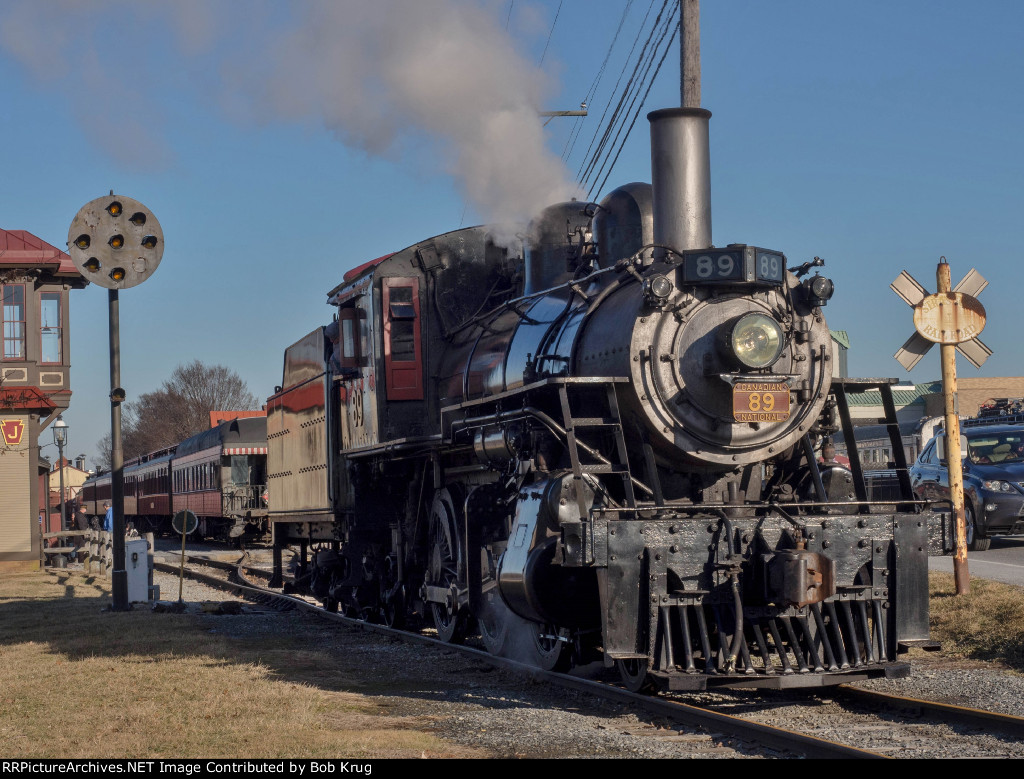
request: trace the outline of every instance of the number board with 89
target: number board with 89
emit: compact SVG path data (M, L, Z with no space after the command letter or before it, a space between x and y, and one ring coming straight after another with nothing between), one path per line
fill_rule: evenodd
M683 280L687 283L739 283L782 284L785 277L785 257L781 253L764 250L749 246L742 246L719 250L706 250L698 252L688 252L684 253Z

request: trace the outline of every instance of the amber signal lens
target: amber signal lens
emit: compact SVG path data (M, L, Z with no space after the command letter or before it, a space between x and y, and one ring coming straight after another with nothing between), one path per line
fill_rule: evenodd
M91 241L91 237L87 234L81 234L75 241L75 245L79 248L84 250L90 247Z
M90 272L94 273L98 271L101 266L99 262L95 257L90 257L83 265L83 267Z
M120 216L122 212L122 207L121 203L117 201L113 201L108 205L106 209L109 214L114 217Z
M110 274L110 278L117 282L124 280L126 273L123 268L118 267L113 269Z
M115 249L119 249L124 245L124 240L122 235L115 235L109 239L109 245Z

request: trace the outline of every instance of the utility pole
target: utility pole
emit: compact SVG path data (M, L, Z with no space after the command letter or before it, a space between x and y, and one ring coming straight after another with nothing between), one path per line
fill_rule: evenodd
M685 108L701 108L701 69L700 46L700 13L699 0L680 0L680 22L681 26L680 49L681 106Z

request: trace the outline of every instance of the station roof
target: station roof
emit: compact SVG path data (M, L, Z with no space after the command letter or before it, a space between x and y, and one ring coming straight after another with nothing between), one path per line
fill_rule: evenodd
M38 268L46 270L55 275L73 277L85 281L73 263L71 257L65 252L53 246L25 230L5 230L0 227L0 267L19 268Z
M894 404L898 409L922 400L925 396L941 393L941 382L927 382L910 386L905 384L892 389ZM875 406L881 404L881 398L878 391L868 391L860 393L851 393L848 397L848 401L851 406Z
M247 410L243 411L210 411L210 427L214 428L225 422L241 418L262 417L266 417L267 414L265 410Z
M843 330L830 330L831 337L841 346L846 349L850 349L850 340L847 331Z

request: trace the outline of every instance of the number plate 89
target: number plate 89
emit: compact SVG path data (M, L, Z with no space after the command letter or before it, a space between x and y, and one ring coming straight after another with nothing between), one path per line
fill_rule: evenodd
M774 422L787 420L790 414L790 390L786 383L736 383L733 389L733 417L736 422Z

